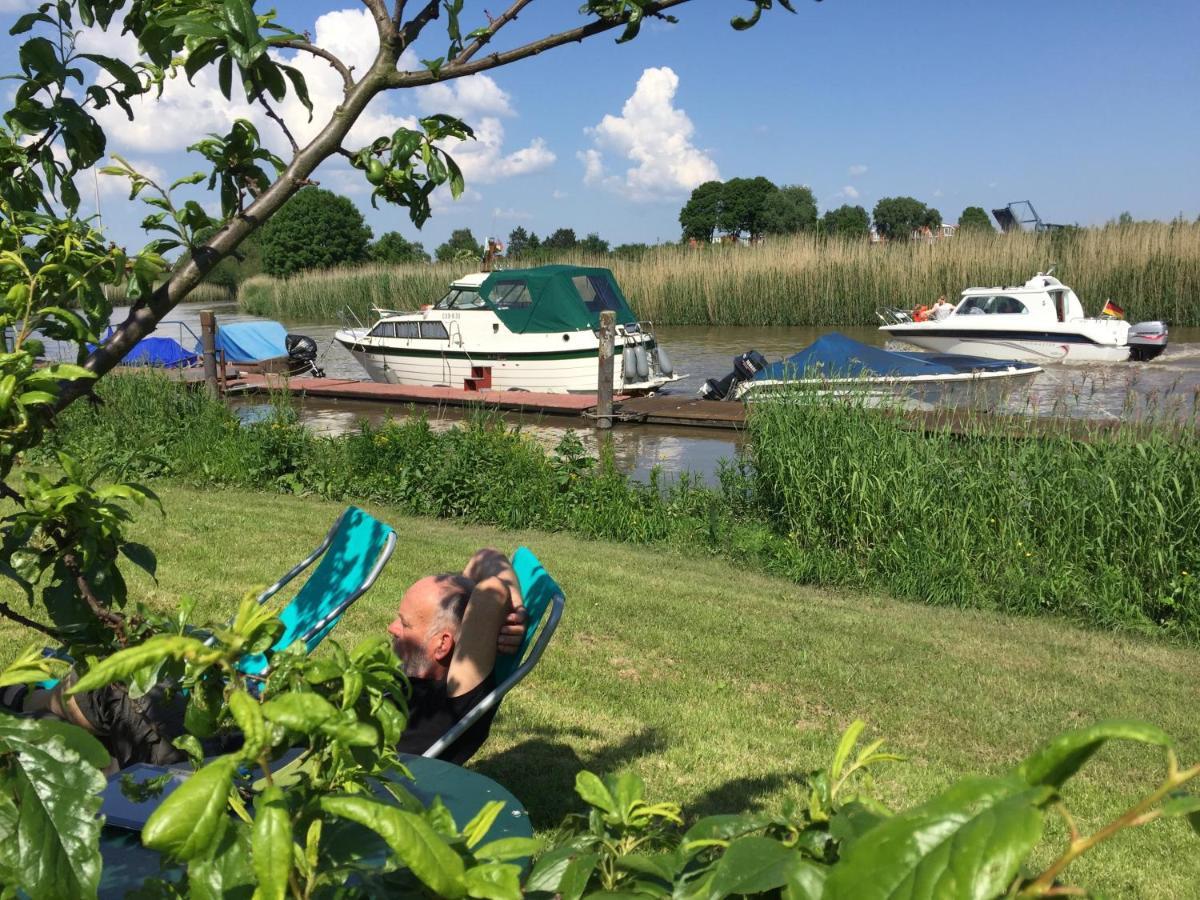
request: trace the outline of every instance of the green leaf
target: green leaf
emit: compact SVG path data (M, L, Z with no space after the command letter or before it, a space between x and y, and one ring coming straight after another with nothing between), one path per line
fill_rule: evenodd
M498 839L479 846L474 851L474 855L477 859L486 861L503 862L530 857L537 853L543 847L543 842L534 838L511 837Z
M831 869L823 897L827 900L882 900L949 897L988 898L1004 893L1042 834L1044 816L1041 808L1055 793L1050 787L1032 787L1015 778L974 777L962 780L926 804L882 822L854 842Z
M789 872L787 882L782 893L782 900L821 900L824 895L825 885L829 872L828 868L805 861L803 864Z
M262 713L267 719L292 731L307 734L319 729L325 722L337 716L338 711L332 704L317 694L299 692L282 694L262 704Z
M489 863L472 867L465 872L464 879L468 896L488 900L520 900L522 893L519 880L520 869L514 864Z
M759 836L747 836L734 841L716 864L708 895L711 900L716 900L732 894L756 894L779 889L789 882L792 872L812 864L805 861L798 852L770 838Z
M686 844L691 842L719 840L728 841L764 828L773 821L773 817L759 813L749 813L745 814L726 814L709 816L699 820L684 834L682 843Z
M149 817L142 831L142 841L145 846L182 860L202 856L220 836L226 820L227 801L233 775L239 764L238 756L228 755L216 759L197 771L175 789Z
M830 769L831 781L836 782L841 776L843 768L865 726L865 722L861 720L855 720L845 731L834 754Z
M1134 720L1121 720L1115 719L1101 722L1089 727L1070 731L1059 735L1036 751L1017 767L1015 775L1030 785L1045 785L1059 787L1082 767L1093 754L1108 740L1125 740L1166 747L1170 746L1172 742L1169 736L1157 727Z
M675 854L660 854L656 855L642 854L626 854L616 858L615 862L617 866L628 871L649 875L669 883L673 882L680 867L680 862Z
M132 542L125 542L119 547L121 554L152 577L156 577L157 563L156 555L150 548L143 544Z
M1183 792L1176 792L1162 805L1161 812L1164 817L1185 817L1194 831L1200 836L1200 796L1190 795Z
M320 806L323 811L359 824L377 833L417 878L437 895L455 900L466 893L463 862L456 852L427 824L417 815L378 801L359 796L325 796L320 799Z
M586 874L576 896L581 892L599 859L599 855L593 852L585 852L573 846L561 846L549 850L538 859L525 884L525 890L530 893L567 893L564 886L570 877L572 886L578 881L581 874Z
M213 651L197 639L180 635L156 635L139 645L118 652L97 663L74 685L70 692L72 694L93 690L113 682L125 681L136 672L152 664L168 658L178 660L195 654L219 655L219 651Z
M466 841L466 845L469 849L479 843L487 834L505 805L505 801L490 801L463 827L462 834Z
M584 770L577 773L575 787L577 794L588 804L614 816L619 815L618 808L615 800L601 779L593 773Z
M291 823L282 791L274 785L267 787L255 803L254 825L251 840L253 866L258 879L258 890L255 896L267 900L283 900L288 890L288 877L291 870L293 840Z
M267 731L260 703L243 690L236 690L229 696L228 703L231 712L244 737L242 752L243 758L256 759L268 745Z
M100 873L99 839L102 820L98 816L105 779L64 737L66 727L47 726L48 720L24 719L0 714L0 794L16 802L0 805L0 824L13 819L14 805L17 811L15 830L5 829L4 841L10 849L0 860L17 871L17 882L33 900L44 898L96 896Z

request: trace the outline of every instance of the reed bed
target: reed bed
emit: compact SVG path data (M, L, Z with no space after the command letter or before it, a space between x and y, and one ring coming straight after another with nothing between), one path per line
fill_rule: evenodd
M962 235L941 241L881 244L810 236L771 240L753 247L715 245L696 248L660 244L638 260L568 254L551 261L601 265L612 268L638 315L662 324L694 325L811 326L876 324L875 309L887 305L906 307L929 303L941 293L953 297L967 286L1019 284L1054 263L1057 275L1076 290L1088 311L1095 314L1109 297L1125 308L1129 319L1162 319L1179 326L1200 326L1200 225L1151 223L1121 227L1071 230L1050 234ZM461 264L369 267L306 273L283 281L259 276L244 282L239 297L246 311L295 322L338 321L347 308L365 322L375 306L410 310L437 299L464 269Z
M237 299L236 293L231 289L223 285L201 284L193 288L186 298L188 303L208 303L217 304L233 302ZM105 295L112 304L117 306L130 305L130 300L124 289L111 286L105 286Z
M998 433L987 417L955 421L959 431L925 435L908 430L902 421L849 402L758 403L750 416L750 450L741 461L724 466L716 489L683 477L670 484L640 484L587 457L573 434L550 452L531 436L486 416L440 432L423 419L372 426L338 437L315 436L302 427L284 397L265 420L244 426L219 402L157 374L110 375L97 386L102 406L74 405L62 414L42 455L50 463L55 448L124 477L170 476L190 483L316 495L330 499L386 502L411 513L507 527L560 530L587 537L719 555L736 567L771 572L803 582L877 589L925 603L1061 616L1105 629L1144 632L1200 643L1200 442L1195 428L1139 423L1068 440L1030 419L1029 430Z

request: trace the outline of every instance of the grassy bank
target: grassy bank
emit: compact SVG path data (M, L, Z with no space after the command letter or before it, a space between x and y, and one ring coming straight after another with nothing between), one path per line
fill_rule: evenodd
M566 256L561 261L603 265L612 268L638 315L662 324L821 325L876 325L875 310L882 305L912 306L929 302L943 292L951 297L969 285L1018 284L1054 263L1057 275L1076 290L1088 311L1095 314L1108 297L1124 307L1130 319L1164 319L1175 325L1200 325L1200 225L1147 224L1120 228L1090 229L1052 234L965 235L933 243L896 243L874 246L866 242L811 238L773 239L759 247L656 247L639 260ZM435 301L466 268L456 265L392 267L378 266L310 273L282 281L259 276L242 284L239 300L248 312L295 321L336 321L346 307L366 322L373 307L411 309Z
M403 588L420 575L455 568L478 546L532 546L563 585L569 601L563 623L539 669L506 700L489 742L472 766L508 786L529 807L536 829L550 828L578 806L571 787L578 768L612 772L632 767L647 779L651 798L682 801L688 815L780 806L786 798L801 796L797 775L826 761L842 729L857 716L868 720L870 733L910 759L882 771L876 790L886 802L900 806L924 798L966 772L1000 773L1052 732L1111 716L1130 716L1157 723L1178 739L1183 760L1200 757L1200 727L1194 714L1200 659L1195 651L1077 629L1059 622L912 605L874 594L811 589L732 567L726 561L531 530L499 531L483 526L409 518L395 505L368 504L369 511L398 528L399 546L376 587L352 608L333 636L347 644L383 629ZM140 511L129 536L152 545L160 555L157 583L131 570L131 594L170 608L185 594L216 620L228 614L243 593L270 583L314 547L344 503L236 490L205 491L156 480L167 512ZM1200 874L1196 840L1179 819L1126 832L1070 869L1073 879L1113 897L1194 897ZM1108 748L1071 783L1069 801L1082 829L1092 830L1124 809L1161 770L1161 759L1152 749ZM28 641L11 626L0 624L0 662Z
M137 478L167 475L195 484L243 487L345 500L368 499L392 504L408 513L518 528L560 530L591 538L698 550L750 569L780 574L796 581L877 589L932 604L1066 617L1100 627L1200 641L1200 518L1195 514L1200 483L1200 444L1195 433L1114 432L1080 444L1058 439L914 434L897 422L850 407L766 409L751 417L751 455L723 470L718 488L705 488L685 478L664 487L638 484L587 458L577 440L569 439L551 454L529 437L486 417L439 434L422 419L374 426L337 438L312 436L284 405L268 420L243 428L225 407L159 376L129 375L104 379L99 408L77 404L63 416L52 440L93 467L111 463Z

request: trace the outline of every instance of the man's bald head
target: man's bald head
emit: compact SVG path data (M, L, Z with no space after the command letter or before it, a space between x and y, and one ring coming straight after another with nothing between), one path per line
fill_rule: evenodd
M459 573L446 573L419 578L402 596L397 616L387 628L393 639L393 648L403 662L406 673L415 677L427 677L448 666L474 582Z

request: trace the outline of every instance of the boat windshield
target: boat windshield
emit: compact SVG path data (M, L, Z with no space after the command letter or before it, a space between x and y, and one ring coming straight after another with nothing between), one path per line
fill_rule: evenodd
M456 310L473 309L484 309L486 305L476 289L452 288L447 295L437 302L435 308L439 310L452 309Z
M1010 296L1000 295L996 296L972 296L963 301L956 311L956 315L975 315L986 314L990 315L1027 314L1028 310L1024 303Z

